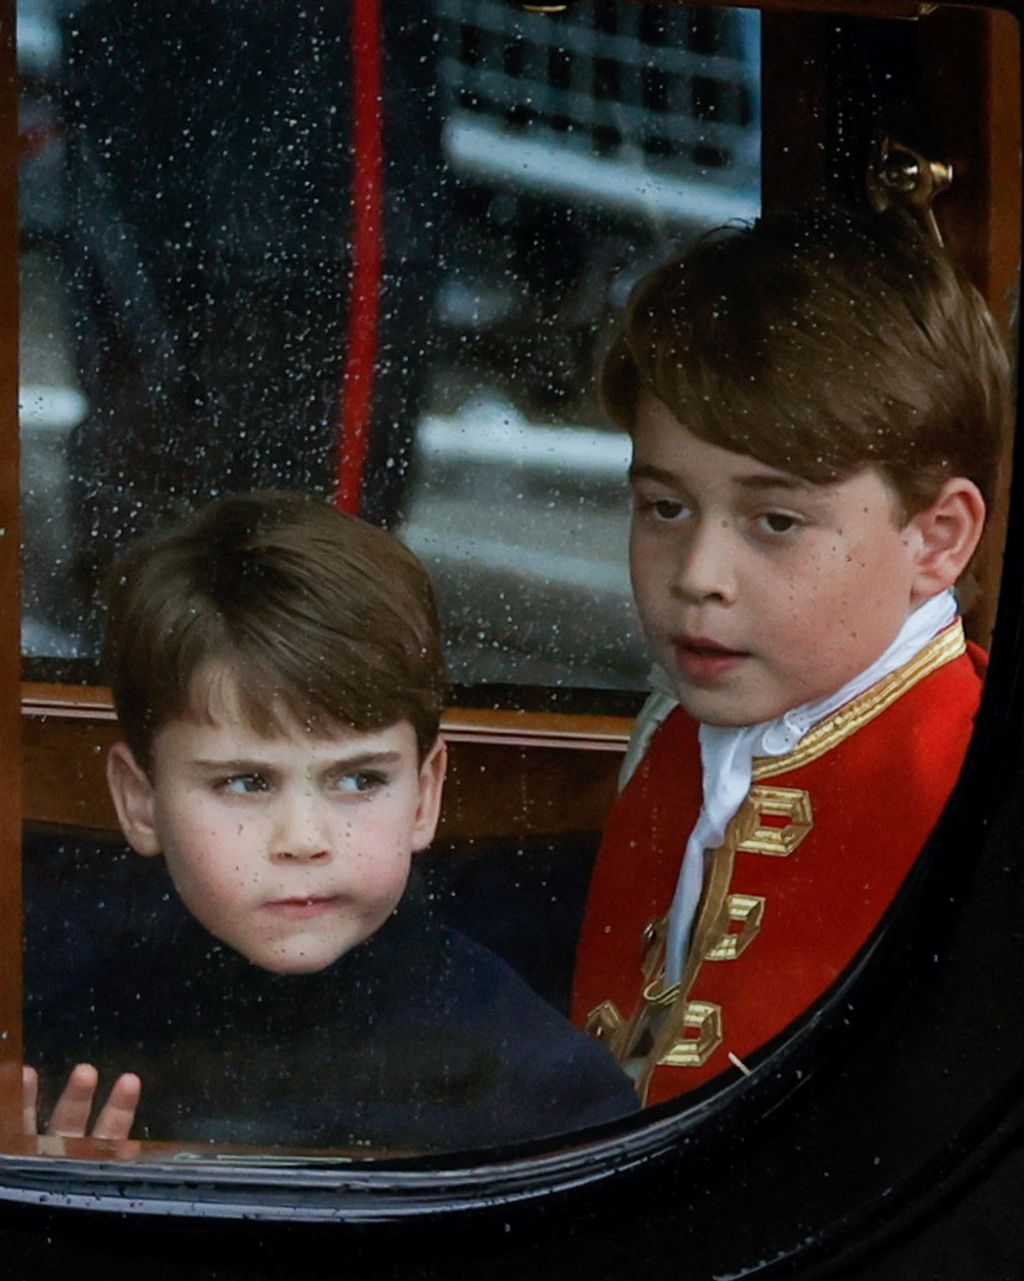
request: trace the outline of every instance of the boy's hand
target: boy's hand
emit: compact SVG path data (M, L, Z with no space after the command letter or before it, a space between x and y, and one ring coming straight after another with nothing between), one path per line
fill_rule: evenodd
M51 1114L46 1134L67 1137L91 1137L114 1140L128 1139L133 1124L141 1093L141 1079L133 1073L122 1074L116 1081L91 1130L87 1131L88 1122L92 1109L99 1078L98 1070L92 1064L78 1064L70 1073L66 1084ZM38 1134L38 1072L27 1064L22 1071L23 1131L30 1135Z

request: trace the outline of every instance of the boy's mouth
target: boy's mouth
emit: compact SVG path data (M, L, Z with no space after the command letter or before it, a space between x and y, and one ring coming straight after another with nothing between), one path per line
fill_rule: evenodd
M308 919L328 912L339 902L340 896L336 895L327 896L297 897L271 901L264 904L264 908L276 915L291 919Z
M686 681L697 684L712 683L727 675L749 656L749 652L731 649L705 637L683 635L672 638L672 648L678 671Z

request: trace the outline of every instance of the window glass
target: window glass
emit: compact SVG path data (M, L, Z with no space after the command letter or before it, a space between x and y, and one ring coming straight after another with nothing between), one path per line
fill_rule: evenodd
M20 0L18 38L21 97L22 336L21 407L25 516L23 641L31 672L97 679L99 581L117 550L158 518L225 491L273 486L328 492L399 532L426 562L440 592L452 677L457 683L642 688L647 662L632 611L625 561L627 439L609 428L594 398L594 368L610 325L638 276L712 225L756 215L759 205L759 18L756 12L588 1L555 18L519 13L501 0L439 0L415 23L384 15L380 50L383 99L353 126L352 98L372 93L374 46L349 42L345 6L150 5L137 0Z
M557 19L519 13L500 0L439 0L414 21L394 5L243 6L224 0L24 0L19 7L24 585L23 642L30 675L97 679L103 578L120 549L159 520L231 491L272 488L320 492L399 534L422 558L438 586L452 676L463 687L522 685L639 690L648 664L632 611L626 561L628 439L607 425L594 396L594 367L632 285L653 264L715 225L759 211L759 19L756 12L584 3ZM366 878L320 895L282 890L256 913L302 936L288 965L217 911L240 893L244 848L297 779L302 798L322 785L365 868L385 845L409 857L408 813L377 810L410 787L412 743L391 729L368 767L312 760L305 744L204 741L202 778L188 753L130 777L157 804L159 839L127 825L136 853L104 834L31 829L25 849L25 1048L40 1077L39 1117L50 1123L71 1063L96 1065L103 1099L122 1071L142 1077L144 1106L133 1136L160 1141L338 1149L357 1155L456 1150L544 1137L634 1115L639 1100L605 1049L567 1024L573 950L597 833L522 836L514 819L487 840L486 859L466 859L467 842L443 841L380 886ZM325 914L353 927L335 965L309 961ZM373 905L393 889L399 910L380 919Z
M813 1009L834 1008L893 906L958 774L981 689L984 656L965 645L952 586L920 591L914 542L892 518L891 475L779 442L776 422L754 451L759 412L733 415L721 448L675 421L663 402L638 416L634 586L671 694L640 723L658 738L595 863L596 833L530 828L548 742L520 769L523 797L511 819L488 788L511 758L480 754L451 773L488 815L486 859L456 861L478 839L429 846L445 764L405 720L351 736L258 731L232 714L240 689L219 671L223 717L173 719L153 759L115 749L110 778L132 851L96 833L29 831L26 861L25 1046L42 1075L42 1116L53 1108L70 1062L96 1063L104 1096L120 1070L143 1077L146 1139L338 1150L349 1156L449 1151L544 1138L632 1116L639 1107L743 1082ZM118 550L161 518L230 492L272 488L318 492L394 531L422 556L440 591L451 672L461 687L643 689L649 661L634 618L625 561L627 437L608 426L594 393L594 369L635 282L715 225L750 221L760 208L760 20L753 11L583 2L554 17L521 13L499 0L439 0L413 20L372 4L239 7L228 0L40 0L20 6L25 649L33 671L96 676L102 580ZM758 378L788 377L788 427L817 402L810 439L828 444L834 408L848 446L871 394L891 410L890 333L871 371L832 358L823 402L805 389L819 369L782 360L843 329L854 287L819 258L800 305L833 304ZM844 21L816 33L825 70L854 48L871 73L818 113L823 186L861 186L871 137L843 132L898 62L885 23ZM682 633L669 608L680 566L707 565L670 541L703 506L745 580L744 633ZM851 795L879 795L900 767L901 818L833 803L836 777ZM887 138L886 200L923 172L905 138ZM278 868L326 866L340 847L351 855L348 879L293 881ZM820 849L850 850L820 911ZM915 795L915 742L924 739L944 762ZM899 741L897 720L935 674L932 697ZM962 484L954 507L979 534L984 513ZM608 798L606 770L571 781ZM901 25L900 50L919 52L918 26ZM771 296L784 310L798 261ZM321 827L308 820L310 798L331 808Z

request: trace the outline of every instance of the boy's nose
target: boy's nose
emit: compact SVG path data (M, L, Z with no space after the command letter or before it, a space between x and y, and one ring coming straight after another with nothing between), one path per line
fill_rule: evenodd
M278 852L276 857L284 861L324 861L329 858L330 852L327 848L312 849L305 845L298 845L294 844L288 849L283 849Z
M330 856L331 846L326 826L321 819L318 806L311 800L297 800L282 807L274 831L271 852L275 859L281 861L326 861Z
M731 548L728 527L720 521L700 522L690 530L681 548L672 582L673 591L689 601L731 603L736 596L735 563Z

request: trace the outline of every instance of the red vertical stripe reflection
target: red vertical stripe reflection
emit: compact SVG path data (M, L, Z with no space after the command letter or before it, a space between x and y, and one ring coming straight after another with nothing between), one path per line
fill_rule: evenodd
M338 508L354 514L358 509L369 440L383 255L382 226L383 123L380 0L353 0L351 37L352 47L352 112L353 164L352 195L352 264L345 365L341 387L340 430L335 498Z

